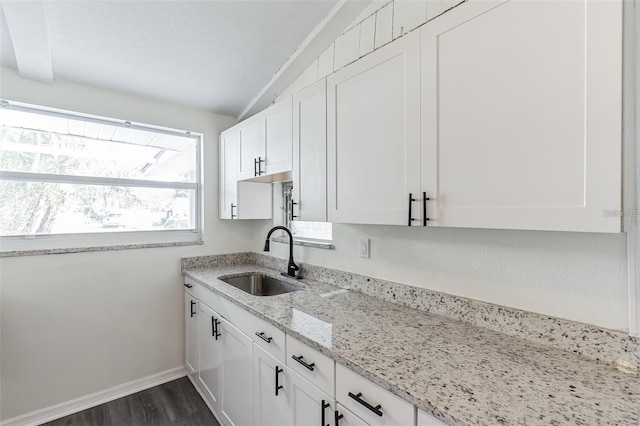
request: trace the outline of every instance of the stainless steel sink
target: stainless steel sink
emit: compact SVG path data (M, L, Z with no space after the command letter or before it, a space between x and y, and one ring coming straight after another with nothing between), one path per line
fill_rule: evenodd
M257 273L253 273L245 275L227 278L221 278L221 280L241 290L253 295L260 296L269 296L287 293L303 289L295 285L272 277Z

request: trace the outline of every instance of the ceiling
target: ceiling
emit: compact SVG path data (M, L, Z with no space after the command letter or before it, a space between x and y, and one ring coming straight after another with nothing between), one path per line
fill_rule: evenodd
M309 65L366 6L369 1L351 0L236 0L232 1L154 0L139 1L109 0L86 1L68 0L5 0L0 2L0 65L17 69L23 77L48 82L57 79L177 103L183 105L241 117L264 108Z

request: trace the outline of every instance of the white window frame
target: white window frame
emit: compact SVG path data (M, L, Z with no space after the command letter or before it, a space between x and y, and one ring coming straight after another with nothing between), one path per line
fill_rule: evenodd
M180 243L190 243L197 244L202 242L203 194L203 179L202 156L203 134L122 120L113 119L17 102L2 99L0 103L0 107L20 111L68 119L80 120L96 124L101 124L189 138L194 140L196 155L196 182L165 182L148 180L49 174L40 173L0 171L0 180L36 181L40 182L154 188L171 189L186 189L195 191L195 229L183 230L137 231L126 231L91 233L51 234L10 236L0 236L0 256L9 252L62 250L77 251L72 249L117 247L165 245Z

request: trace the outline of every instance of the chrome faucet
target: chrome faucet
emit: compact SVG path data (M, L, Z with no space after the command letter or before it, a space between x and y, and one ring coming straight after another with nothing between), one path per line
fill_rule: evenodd
M273 232L277 230L284 230L288 234L289 238L289 257L286 275L297 279L303 278L298 275L296 275L296 271L299 271L300 267L294 263L293 256L293 238L292 234L289 229L283 226L276 226L269 231L265 242L264 251L269 253L270 249L270 238ZM283 272L282 275L285 275Z

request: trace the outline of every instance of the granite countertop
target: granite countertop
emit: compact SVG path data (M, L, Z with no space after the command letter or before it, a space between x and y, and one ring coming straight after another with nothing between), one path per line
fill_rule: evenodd
M358 292L311 280L294 281L305 288L301 291L267 297L253 296L221 281L220 277L256 272L279 277L279 272L262 266L251 264L187 269L184 274L344 365L411 403L452 425L621 425L638 426L640 409L640 374L636 371L622 371L612 365L444 317L378 299Z

